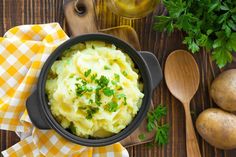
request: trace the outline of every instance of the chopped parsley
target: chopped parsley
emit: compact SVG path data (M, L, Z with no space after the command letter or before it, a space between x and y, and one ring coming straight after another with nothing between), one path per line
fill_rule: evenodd
M128 98L124 97L124 105L127 105L127 99Z
M119 74L114 74L115 80L115 81L119 82L120 80L120 75Z
M117 97L119 99L124 98L124 105L127 105L127 99L126 95L122 93L123 94L118 94Z
M105 109L110 112L116 112L118 108L118 104L115 102L109 102L106 106L106 108Z
M109 66L105 65L104 68L104 70L111 70L111 68Z
M83 106L84 107L79 106L78 109L79 110L85 110L87 108Z
M115 95L115 89L111 89L114 88L116 88L116 90L120 90L123 89L121 85L117 85L120 80L120 75L118 74L114 74L114 76L113 80L109 80L109 78L103 75L102 74L99 78L97 73L91 74L92 72L92 70L90 69L84 72L84 74L85 77L90 77L92 83L94 80L94 82L96 85L96 87L94 88L88 86L88 82L87 82L81 78L78 78L76 79L82 81L80 82L75 84L76 86L76 94L77 96L81 96L87 92L91 92L94 91L95 93L95 99L89 99L88 102L90 104L95 104L99 106L102 104L102 94L104 94L106 96L110 97L114 95L114 98L121 99L122 99L123 103L121 104L127 105L126 99L127 101L127 99L125 94L121 94ZM119 106L117 102L111 101L105 105L104 109L109 112L115 112L117 111ZM87 119L92 119L93 115L99 110L99 107L95 107L97 108L91 108L86 110L87 113L86 118ZM104 69L109 70L107 69L111 69L107 66L104 66ZM108 87L110 81L113 86L110 87ZM127 74L125 71L121 72L125 75Z
M84 74L85 77L88 77L92 71L90 68L89 70L85 71Z
M78 81L82 78L77 77L76 80Z
M70 78L72 78L76 75L73 74L72 73L69 77Z
M78 84L74 84L76 85L76 90L75 88L76 94L77 96L81 96L85 93L87 92L91 92L93 89L88 87L84 84L82 85Z
M111 89L108 87L107 87L103 89L103 93L107 96L111 96L114 95L115 91Z
M93 104L93 100L91 99L89 99L89 104Z
M82 96L82 94L86 92L86 86L82 86L78 84L76 84L76 95L78 96Z
M87 85L87 82L83 80L81 81L83 85Z
M97 75L97 73L93 74L92 73L91 80L94 81L96 79Z
M93 115L99 111L99 108L91 108L87 110L87 114L86 119L92 119Z
M110 82L114 85L117 85L117 82L113 80Z
M125 94L121 93L122 94L118 94L117 97L118 99L125 98L127 96Z
M101 104L101 96L99 92L100 88L97 88L95 94L95 102L99 107Z
M91 87L87 87L87 91L90 92L94 91L93 90L93 88Z
M96 80L97 84L102 88L106 87L109 83L109 79L103 75L99 78L101 79Z
M124 71L121 73L125 76L127 76L129 74L125 71Z

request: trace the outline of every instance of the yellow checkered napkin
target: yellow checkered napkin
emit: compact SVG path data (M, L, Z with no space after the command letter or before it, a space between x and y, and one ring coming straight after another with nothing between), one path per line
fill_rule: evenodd
M25 25L16 27L9 30L0 40L0 129L15 131L21 139L21 141L8 149L2 152L3 156L17 157L17 156L21 157L25 156L30 157L46 156L47 157L53 156L60 157L66 156L93 157L125 157L129 156L127 150L118 143L109 146L92 148L90 147L86 147L74 144L66 140L52 130L40 130L34 127L33 126L28 116L25 106L26 100L33 90L34 90L41 67L47 58L57 46L68 39L68 37L58 23L50 23L52 24L36 25Z

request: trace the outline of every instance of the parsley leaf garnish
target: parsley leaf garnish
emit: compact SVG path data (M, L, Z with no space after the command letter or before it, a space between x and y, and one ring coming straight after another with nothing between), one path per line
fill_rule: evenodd
M91 74L92 70L90 69L84 72L84 76L87 77Z
M78 96L82 96L83 94L87 92L91 92L93 89L89 87L85 86L87 85L83 83L83 85L77 83L75 84L76 88L75 90L76 92L77 97Z
M70 78L72 78L76 75L73 74L72 73L69 77Z
M147 121L148 119L147 128L148 132L150 132L154 130L156 131L155 138L154 142L160 145L166 144L168 143L168 139L169 125L167 124L161 124L161 120L165 115L166 117L167 112L167 108L161 105L160 105L153 111L148 113Z
M123 98L127 97L126 96L125 94L121 93L122 94L118 94L117 97L118 99Z
M117 82L113 80L111 81L112 85L117 85Z
M169 126L168 124L164 124L164 125L158 127L157 132L155 136L155 140L154 141L160 145L167 144L168 142L168 136Z
M95 102L99 107L102 103L101 102L101 96L99 90L100 90L99 86L96 90L95 95Z
M93 74L92 73L91 80L94 81L96 79L97 75L97 73Z
M87 85L87 82L83 80L81 81L83 85Z
M110 112L116 112L118 108L118 104L115 102L110 102L106 105L105 109Z
M114 74L115 80L115 81L119 82L120 80L120 75L119 74Z
M78 77L77 78L76 76L76 81L78 81L82 79Z
M82 85L76 84L76 95L79 96L83 96L81 95L87 91L87 90L86 86Z
M89 99L89 104L92 104L93 102L93 100L91 99Z
M201 47L211 52L212 59L215 60L218 67L222 68L228 63L232 62L232 53L236 51L235 40L236 42L236 18L235 11L236 5L235 1L229 0L219 1L221 0L211 1L206 1L200 0L196 1L178 0L163 0L164 5L168 11L168 15L155 16L154 30L161 31L165 30L170 33L177 29L185 32L183 43L187 45L188 49L194 53L199 51Z
M127 76L129 74L125 71L124 71L121 73L125 76Z
M140 141L144 141L146 139L146 135L143 133L141 133L138 137Z
M99 108L91 108L87 110L87 114L86 119L92 119L93 115L99 111Z
M104 70L111 70L111 68L109 66L105 65L104 68Z
M99 78L101 79L96 80L97 84L101 87L102 87L102 88L107 86L109 82L109 79L103 75Z
M107 87L103 89L103 93L107 96L111 96L114 95L115 91L111 89L108 87Z

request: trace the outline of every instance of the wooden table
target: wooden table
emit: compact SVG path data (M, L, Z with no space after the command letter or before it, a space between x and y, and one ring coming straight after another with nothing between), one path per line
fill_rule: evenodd
M186 49L184 45L180 44L183 36L181 32L176 31L170 37L165 33L158 33L152 30L154 16L164 13L165 11L163 6L159 6L154 12L154 13L145 18L136 20L130 20L119 17L111 13L105 5L105 0L96 0L96 6L98 13L99 28L106 28L119 25L129 25L135 28L138 34L141 44L143 50L147 50L154 53L159 60L162 66L164 65L166 58L171 51L178 49ZM184 111L182 105L173 97L172 97L167 88L164 79L159 87L155 91L153 97L154 103L161 103L167 105L168 109L168 115L164 121L170 123L169 143L167 146L161 147L156 146L152 148L149 148L145 145L140 145L128 148L131 157L186 157L185 146L185 128ZM0 0L0 34L1 36L9 29L14 26L24 24L46 23L53 22L59 22L63 28L65 28L65 24L62 7L63 5L63 0ZM208 90L212 80L220 71L211 60L209 56L206 52L202 51L202 52L194 55L194 56L198 63L200 69L201 77L200 87L191 104L191 108L193 112L193 120L195 121L198 114L205 109L210 107L214 107L215 105L210 98ZM203 157L236 157L236 150L224 151L214 148L207 143L197 134L202 154ZM4 150L14 144L19 140L15 133L7 131L0 131L0 151ZM221 70L236 67L235 58L234 59L234 63Z

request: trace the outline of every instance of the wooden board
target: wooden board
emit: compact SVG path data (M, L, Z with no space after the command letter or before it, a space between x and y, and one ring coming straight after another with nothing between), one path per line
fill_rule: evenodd
M98 26L96 18L96 14L94 10L94 5L92 0L64 0L64 10L66 22L66 24L71 35L74 36L83 34L88 33L95 33L100 32L113 35L120 38L125 41L132 45L135 49L140 50L140 45L137 34L133 28L129 26L122 26L103 29L102 30L97 27ZM150 142L154 137L154 133L148 133L146 127L147 123L146 119L144 119L139 128L138 128L129 136L125 139L121 141L122 144L127 147L139 144ZM146 139L142 141L137 137L142 133L146 134ZM78 14L78 12L82 12L84 14ZM153 108L153 105L151 105L151 108ZM81 10L79 9L82 8Z
M96 8L98 25L100 29L103 29L121 25L128 25L134 28L138 35L142 51L143 49L155 53L163 68L167 55L174 50L179 49L187 49L182 43L183 35L181 32L175 31L170 37L165 33L158 33L152 30L155 15L165 14L167 12L162 5L159 5L154 12L145 18L136 20L131 20L115 15L106 7L105 0L95 0L95 4ZM152 148L148 148L146 144L129 147L128 150L131 157L186 157L185 144L184 111L180 103L173 97L172 97L167 88L164 79L159 87L159 88L154 91L153 98L154 106L160 103L168 105L168 116L162 121L170 123L171 128L169 134L169 145L162 147L156 146ZM2 36L6 31L14 26L24 24L59 22L64 29L65 27L65 23L63 9L63 1L59 0L0 0L0 35ZM193 112L193 116L194 122L200 112L207 108L216 106L210 98L208 90L210 87L211 81L222 71L231 68L236 68L236 57L233 58L233 63L221 70L217 68L210 58L208 53L202 49L199 53L193 54L199 66L201 77L200 85L197 93L191 103L191 108ZM220 150L213 147L206 142L197 134L201 152L203 157L236 157L236 149L227 151ZM19 138L13 132L7 131L0 131L0 151L4 150L19 141Z
M71 36L75 36L88 33L95 33L100 32L113 35L120 38L125 41L132 45L135 49L140 50L140 45L139 40L137 34L133 28L129 26L126 25L103 29L99 29L94 6L93 1L94 0L64 0L64 10L67 29L67 30ZM81 9L82 7L81 11L84 14L79 14L80 7Z

